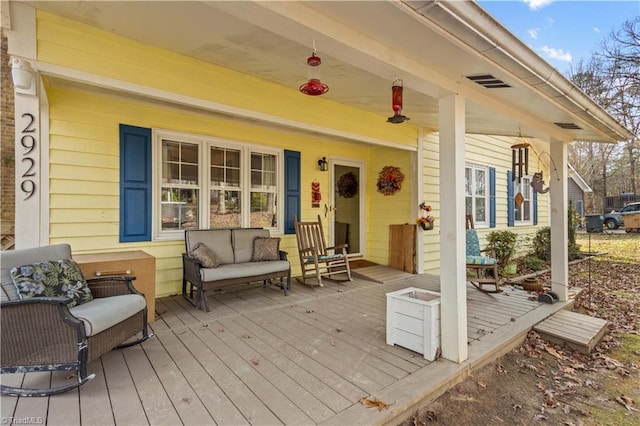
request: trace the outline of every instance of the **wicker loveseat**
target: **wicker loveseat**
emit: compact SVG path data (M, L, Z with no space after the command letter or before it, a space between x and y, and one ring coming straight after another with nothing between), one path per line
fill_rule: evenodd
M206 312L210 310L205 293L236 285L260 281L266 284L275 279L279 279L280 287L286 296L290 285L291 269L286 252L275 249L272 259L266 260L262 258L256 261L256 240L280 240L276 238L270 238L269 230L258 228L235 228L227 229L185 230L185 237L186 253L183 254L183 296L195 306L200 308L203 301ZM199 244L204 244L212 253L216 260L216 265L212 267L204 267L201 262L190 255Z
M42 247L0 252L1 292L0 322L2 341L0 348L1 373L25 373L37 371L68 371L76 373L77 379L71 384L55 388L41 389L16 388L2 385L1 390L2 395L29 396L46 396L61 393L79 386L92 379L95 375L87 375L87 364L114 348L127 347L144 341L151 337L147 328L147 309L145 299L132 285L133 277L100 277L86 280L93 299L72 307L67 307L73 299L66 297L36 297L21 299L11 276L10 269L29 265L71 260L71 248L67 243ZM124 342L139 334L139 338L133 341Z

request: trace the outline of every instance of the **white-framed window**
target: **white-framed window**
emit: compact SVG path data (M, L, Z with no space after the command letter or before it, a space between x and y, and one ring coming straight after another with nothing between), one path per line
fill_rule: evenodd
M514 206L515 210L514 215L514 221L515 225L533 224L533 195L531 185L531 177L527 176L523 176L520 180L516 179L514 183Z
M263 227L278 233L282 232L281 203L283 199L281 192L283 187L282 150L234 141L162 130L154 130L154 148L153 153L154 175L153 202L154 240L183 239L185 229L242 227Z
M489 226L489 172L488 167L475 165L465 165L465 200L466 214L472 214L474 219L474 226Z

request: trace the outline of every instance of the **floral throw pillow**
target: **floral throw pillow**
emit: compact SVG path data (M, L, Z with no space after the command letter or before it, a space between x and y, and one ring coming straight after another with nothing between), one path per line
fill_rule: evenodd
M280 238L256 237L253 242L252 261L270 261L279 260L279 250Z
M68 297L73 300L66 306L71 307L90 301L93 297L85 279L77 263L71 259L42 262L11 268L10 275L22 300L34 297Z
M215 268L219 266L219 262L214 252L207 246L203 243L199 242L189 253L190 257L197 260L203 268Z

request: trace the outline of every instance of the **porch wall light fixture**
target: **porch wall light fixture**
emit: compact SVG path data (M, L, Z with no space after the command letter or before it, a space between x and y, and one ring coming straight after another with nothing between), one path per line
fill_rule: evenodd
M411 118L402 115L403 101L403 81L400 79L396 79L392 86L392 108L394 112L393 116L388 118L386 122L395 123L393 124L403 123Z
M307 64L309 67L308 81L299 87L300 92L310 96L316 96L324 94L328 92L329 88L326 84L321 82L319 68L321 64L321 58L316 55L315 41L314 40L314 47L312 55L307 58Z
M324 172L328 171L328 163L326 159L326 157L322 157L322 158L318 160L318 165L320 170Z

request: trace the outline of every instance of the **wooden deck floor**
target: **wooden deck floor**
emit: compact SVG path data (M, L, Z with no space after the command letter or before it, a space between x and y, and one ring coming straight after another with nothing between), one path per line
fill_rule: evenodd
M487 295L468 287L469 360L461 365L443 360L430 363L419 354L403 348L385 345L386 293L408 287L417 287L438 291L438 278L430 275L415 276L382 284L362 279L342 283L326 281L324 287L307 287L294 281L287 298L276 287L257 287L210 297L210 313L196 310L180 296L158 299L156 305L157 319L151 326L156 337L138 346L110 352L88 367L97 377L76 391L47 398L1 397L2 419L41 419L49 425L223 424L227 425L258 424L262 425L371 424L399 421L417 404L428 400L468 374L474 367L507 350L535 324L560 309L562 304L548 305L528 300L528 293L508 288L503 294ZM2 375L2 383L35 387L72 380L61 373L33 373L26 375ZM388 410L366 409L359 401L364 397L375 397L393 405Z

